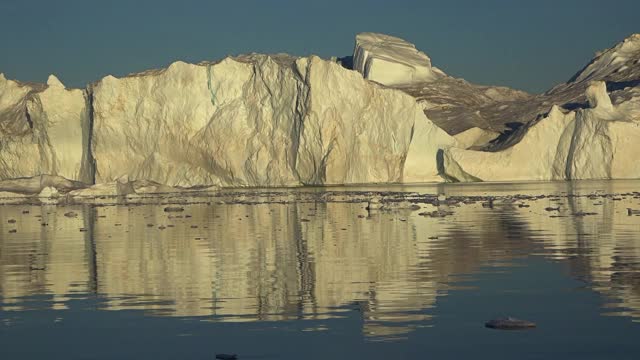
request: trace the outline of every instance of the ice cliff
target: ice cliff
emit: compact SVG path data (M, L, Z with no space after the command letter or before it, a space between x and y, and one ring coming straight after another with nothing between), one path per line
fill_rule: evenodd
M399 91L384 88L365 80L358 74L319 57L297 58L282 56L254 55L227 58L217 63L189 64L178 62L163 70L150 71L121 78L107 77L92 86L93 102L93 125L92 152L96 162L96 182L110 182L126 174L133 179L146 179L174 186L214 185L223 186L274 186L435 181L438 177L435 155L439 148L452 146L454 139L431 123L413 98Z
M1 88L2 121L6 124L0 156L3 179L51 174L88 183L112 183L126 175L131 181L148 180L172 186L278 186L439 181L436 152L454 144L454 139L430 121L414 98L400 91L376 84L334 62L315 57L297 58L285 55L252 55L230 57L215 63L188 64L179 61L164 69L152 70L119 78L108 76L90 85L86 91L66 89L53 75L46 86L22 84L2 78Z

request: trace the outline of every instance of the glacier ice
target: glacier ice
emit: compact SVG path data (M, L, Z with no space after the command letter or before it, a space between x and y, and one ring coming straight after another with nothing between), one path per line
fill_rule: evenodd
M429 57L404 40L383 34L365 33L357 35L352 69L316 56L302 57L252 54L193 64L178 61L163 69L151 70L121 77L107 76L83 89L69 89L52 74L45 84L24 83L0 77L0 191L34 195L58 192L60 197L122 196L162 192L181 192L190 187L284 186L449 181L495 181L640 178L640 164L634 159L640 130L640 35L634 35L600 54L570 80L536 96L503 87L477 85L449 76L431 65Z
M96 164L97 182L110 182L126 174L133 179L146 179L173 186L216 185L221 186L287 186L305 184L349 184L439 180L435 157L438 149L452 145L454 139L431 123L413 98L397 90L383 88L336 64L316 57L298 58L287 56L250 55L224 59L219 63L189 64L178 62L163 70L150 71L121 78L107 77L93 85L93 128L92 151Z

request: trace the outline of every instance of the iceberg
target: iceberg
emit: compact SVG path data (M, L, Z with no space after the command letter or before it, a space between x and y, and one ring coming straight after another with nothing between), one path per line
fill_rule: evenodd
M111 182L125 175L134 180L146 179L173 186L215 185L220 186L278 186L439 181L436 156L439 149L453 145L455 140L430 122L414 98L400 91L386 88L365 80L357 73L317 57L299 58L283 55L251 55L227 58L217 63L188 64L179 61L164 69L135 74L119 79L109 76L92 85L93 127L91 150L96 162L96 182Z
M69 89L53 74L45 84L21 83L0 75L0 191L28 194L55 194L66 197L133 196L137 194L189 191L196 188L408 183L455 181L508 181L640 178L640 165L635 158L640 129L640 35L635 34L599 55L568 81L538 96L503 87L476 85L452 77L432 66L430 58L405 40L383 34L361 33L357 35L352 68L314 56L248 54L193 64L177 61L167 67L119 77L107 76L81 89Z

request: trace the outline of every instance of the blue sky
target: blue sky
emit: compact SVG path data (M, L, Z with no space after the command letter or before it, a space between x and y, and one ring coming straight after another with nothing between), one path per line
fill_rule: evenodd
M381 1L344 0L340 1L246 0L227 1L197 0L170 1L166 0L83 0L0 0L0 71L13 79L44 82L49 73L56 73L67 86L82 86L107 74L121 75L150 68L163 67L176 60L195 62L248 52L285 52L297 55L317 54L324 57L351 55L355 33L366 31L382 32L402 37L414 43L431 57L434 64L452 75L483 84L505 85L537 93L568 79L591 59L595 51L609 47L635 32L640 32L640 0L590 0L520 1L513 0Z

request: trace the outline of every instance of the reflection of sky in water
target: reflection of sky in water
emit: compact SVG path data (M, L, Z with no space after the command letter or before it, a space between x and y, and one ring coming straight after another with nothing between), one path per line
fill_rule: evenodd
M467 195L562 194L533 200L496 201L493 208L483 207L481 202L439 207L454 214L443 218L422 217L419 211L400 210L367 214L364 202L349 202L364 195L343 195L337 187L331 195L310 196L279 194L255 197L249 192L209 199L210 203L186 205L184 213L166 213L163 206L0 206L2 222L0 226L0 309L20 314L23 310L45 309L66 310L76 303L93 299L95 310L144 310L149 314L172 317L197 317L206 322L274 322L303 320L310 322L299 330L321 333L332 329L325 321L349 318L355 312L360 315L362 335L373 340L401 340L419 328L439 326L434 317L450 317L439 307L444 298L456 292L487 293L482 276L521 273L519 293L526 294L542 276L529 268L541 258L559 264L559 273L542 273L548 278L569 276L601 294L600 314L621 316L640 321L640 219L627 214L627 207L640 209L640 198L630 193L637 182L588 182L576 184L567 183L410 187L402 189L422 193L444 193L451 197ZM71 209L80 213L76 219L62 216ZM232 199L267 204L234 204ZM485 301L500 301L497 293ZM617 194L605 198L588 194ZM560 211L545 210L559 205ZM430 212L436 207L422 204Z

